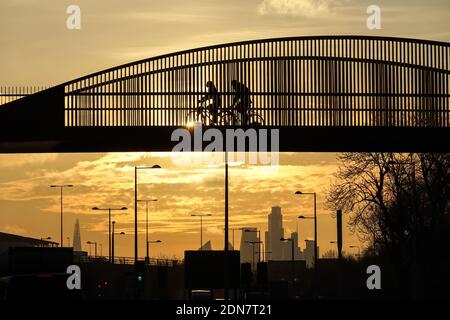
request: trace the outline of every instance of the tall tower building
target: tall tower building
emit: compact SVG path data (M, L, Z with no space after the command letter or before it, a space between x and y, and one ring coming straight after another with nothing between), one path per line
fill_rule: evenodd
M291 235L292 240L293 238L294 244L294 259L297 260L304 260L303 255L300 248L299 249L298 234L297 232L292 232Z
M73 249L75 252L78 251L82 251L81 239L80 230L79 220L77 219L74 227L73 242Z
M266 251L271 252L267 254L268 260L283 260L283 243L279 239L284 237L284 230L282 224L282 220L281 207L272 207L272 211L268 216L268 230L265 235Z
M243 230L248 230L255 231L258 229L249 227L247 228L242 228L242 233L240 247L240 257L241 263L252 263L253 261L253 245L246 242L255 242L259 241L257 234L259 233L255 232L246 232ZM258 254L256 254L257 251L258 253L258 245L255 245L255 261L256 263L258 260Z
M315 241L313 240L307 240L306 243L306 247L304 253L307 268L313 268L314 266L314 253ZM320 257L319 248L320 247L317 247L317 251L318 257Z

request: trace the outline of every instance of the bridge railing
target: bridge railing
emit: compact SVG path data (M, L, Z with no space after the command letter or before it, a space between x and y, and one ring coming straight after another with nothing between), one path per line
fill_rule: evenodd
M92 126L184 126L197 116L198 100L207 95L206 83L212 82L216 90L213 99L218 100L222 111L229 112L237 95L231 84L233 79L245 86L250 114L268 126L369 126L448 127L450 123L449 107L450 45L446 43L395 38L338 36L334 37L313 37L274 39L244 42L190 50L140 61L87 76L65 84L65 127Z
M169 259L161 258L150 258L148 261L148 265L153 266L167 266L171 267L184 264L182 260ZM97 256L99 257L89 256L78 257L79 261L77 262L90 263L94 263L103 262L108 263L109 261L108 257L103 257ZM114 264L123 265L134 265L135 261L134 257L114 257ZM143 259L139 259L139 261L144 261Z
M11 87L0 87L0 106L8 103L31 95L40 91L42 91L48 88L49 87L41 86L34 87L30 86L15 86Z
M248 111L249 117L266 126L326 126L443 127L450 127L450 44L431 41L382 37L350 36L318 36L259 40L227 44L189 50L138 61L85 76L34 95L27 89L1 90L0 103L10 105L2 110L2 121L7 125L12 118L29 119L25 126L45 135L47 128L82 127L123 127L184 126L199 117L198 100L208 95L207 83L211 82L216 87L211 100L219 101L219 125L248 125L242 118L237 121L222 120L240 113L232 107L237 98L250 102L242 104ZM236 93L231 84L234 79L244 87L243 93ZM209 116L204 122L207 126L213 124ZM15 103L22 97L25 105ZM25 107L27 98L33 106Z

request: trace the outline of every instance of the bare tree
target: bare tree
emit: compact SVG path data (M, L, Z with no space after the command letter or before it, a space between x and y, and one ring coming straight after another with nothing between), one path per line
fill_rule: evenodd
M402 271L415 264L425 264L431 260L442 259L448 259L449 254L444 245L450 240L450 154L410 154L388 153L344 153L339 155L341 165L336 175L336 180L332 185L329 192L327 202L332 209L340 209L350 214L349 225L352 231L356 231L362 240L379 254L387 255Z

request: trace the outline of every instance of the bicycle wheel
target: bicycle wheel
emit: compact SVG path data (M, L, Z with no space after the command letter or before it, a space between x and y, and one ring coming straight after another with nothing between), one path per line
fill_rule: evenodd
M197 110L193 110L191 111L187 114L185 118L185 122L188 123L195 122L197 117Z
M254 113L255 112L251 112L249 116L249 124L252 126L260 126L264 125L264 119L263 117L259 115Z
M200 122L203 124L210 124L211 122L211 116L210 116L208 111L202 108L198 108L194 110L190 111L186 117L186 121L187 123L192 122Z
M218 116L218 124L226 126L237 125L238 120L236 116L233 111L229 110L223 110L225 111L221 111Z

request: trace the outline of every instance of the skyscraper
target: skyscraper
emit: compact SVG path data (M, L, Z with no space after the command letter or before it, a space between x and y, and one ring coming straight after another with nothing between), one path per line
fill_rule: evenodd
M211 251L212 249L212 244L210 240L206 242L206 244L205 242L201 248L198 249L201 251Z
M74 227L73 242L73 250L76 252L82 251L81 239L80 230L79 220L77 219Z
M247 228L242 228L242 233L240 247L240 257L241 263L253 263L253 245L246 242L255 242L259 241L258 236L257 238L258 233L253 231L255 231L258 229L249 227ZM256 254L257 251L258 253L258 247L260 246L255 245L255 256L256 262L257 260L258 254ZM245 232L245 230L248 230L253 232Z
M294 259L297 260L304 260L303 254L300 247L299 246L298 237L298 233L296 232L292 232L291 235L292 240L293 238L294 244Z
M306 240L306 247L304 251L304 255L306 262L307 269L308 268L313 268L314 266L314 251L315 241L313 240ZM319 247L317 247L317 251L318 257L320 256L319 251Z
M268 230L265 234L266 251L271 252L267 254L268 260L283 260L283 243L279 240L284 237L284 232L282 218L281 207L272 207L272 211L268 216Z

